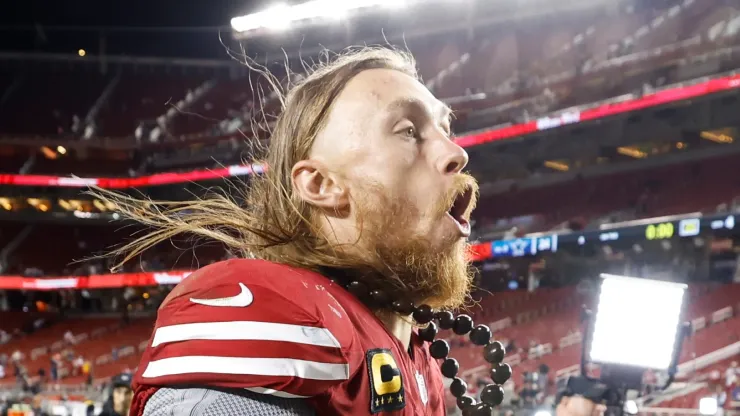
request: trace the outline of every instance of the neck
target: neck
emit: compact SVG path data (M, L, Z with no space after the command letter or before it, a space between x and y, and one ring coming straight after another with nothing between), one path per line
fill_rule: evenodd
M378 317L388 330L390 332L402 343L405 349L408 349L410 343L412 331L412 321L411 317L402 317L396 314L388 312L377 312Z
M403 345L407 350L410 344L413 326L412 324L413 320L411 316L402 317L395 313L385 310L376 310L375 314L384 325L388 331L394 335ZM325 267L320 270L324 276L337 278L345 282L349 282L353 280L353 271L344 269ZM357 280L362 281L359 277ZM367 278L367 274L363 277Z

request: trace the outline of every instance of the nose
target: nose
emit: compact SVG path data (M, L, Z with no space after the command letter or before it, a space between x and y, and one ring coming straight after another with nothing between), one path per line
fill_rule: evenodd
M437 162L437 169L444 175L453 175L462 171L468 163L468 153L461 147L448 139L441 141L442 145L442 150Z

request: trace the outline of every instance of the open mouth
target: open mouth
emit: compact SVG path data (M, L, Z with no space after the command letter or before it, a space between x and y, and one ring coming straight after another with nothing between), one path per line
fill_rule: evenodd
M471 228L469 220L466 217L467 212L472 200L472 189L468 188L462 193L458 194L451 208L448 212L448 214L458 227L459 230L464 237L469 237L471 232Z

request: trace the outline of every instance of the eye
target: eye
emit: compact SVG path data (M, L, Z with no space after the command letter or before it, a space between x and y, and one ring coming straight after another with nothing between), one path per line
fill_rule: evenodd
M415 126L413 125L409 125L399 130L398 134L402 136L407 139L414 139L414 140L418 139L418 132Z
M410 126L406 128L405 128L403 132L404 135L411 138L416 138L417 136L417 132L415 127L414 126Z

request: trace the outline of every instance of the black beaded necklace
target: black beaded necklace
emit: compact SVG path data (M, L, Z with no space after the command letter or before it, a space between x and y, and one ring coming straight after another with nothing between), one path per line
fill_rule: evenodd
M492 332L487 325L474 325L473 319L469 315L461 314L456 317L449 311L436 312L428 305L415 306L412 302L396 300L389 303L389 297L381 290L368 291L367 286L360 281L352 281L344 287L359 299L377 307L390 306L393 311L405 316L411 315L418 325L428 325L417 332L422 340L430 342L429 351L433 358L442 360L441 369L442 375L453 380L449 388L464 416L490 415L494 407L503 402L504 394L502 386L512 375L511 367L503 361L505 354L505 348L500 342L491 340ZM435 340L439 328L452 330L457 335L468 335L473 344L483 347L485 360L492 365L490 375L494 383L486 385L480 393L480 403L467 394L467 384L462 378L458 377L459 365L456 359L448 357L450 349L448 342L441 339Z

